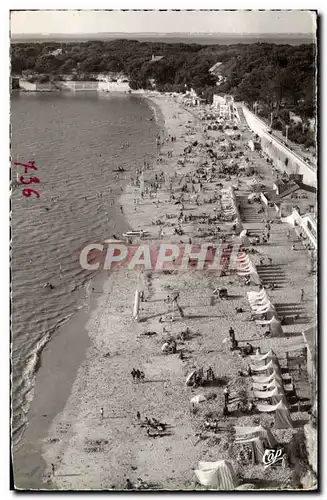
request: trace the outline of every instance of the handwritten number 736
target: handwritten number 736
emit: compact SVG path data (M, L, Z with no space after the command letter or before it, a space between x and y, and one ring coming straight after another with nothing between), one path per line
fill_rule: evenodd
M26 164L18 162L15 162L14 165L23 167L26 174L29 173L27 169L31 169L37 171L37 168L34 161L28 161L28 163ZM40 181L38 177L32 176L26 181L22 175L19 179L19 180L21 184L28 185L34 183L40 183ZM28 188L24 188L22 192L23 196L27 197L31 197L32 194L35 194L38 199L40 195L36 190Z

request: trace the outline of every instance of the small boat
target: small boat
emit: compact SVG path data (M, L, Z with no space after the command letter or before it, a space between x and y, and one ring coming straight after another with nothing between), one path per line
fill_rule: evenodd
M117 173L121 172L125 172L126 171L125 168L121 167L120 167L117 169L113 170L113 172L119 172Z

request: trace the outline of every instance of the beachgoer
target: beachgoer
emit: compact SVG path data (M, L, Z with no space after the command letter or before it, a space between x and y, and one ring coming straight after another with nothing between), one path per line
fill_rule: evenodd
M249 355L253 353L253 346L249 343L247 343L246 346L247 350L247 354Z
M287 466L287 456L285 453L282 457L282 467L285 469Z
M225 405L227 405L229 401L229 397L230 393L229 392L228 387L226 387L223 392L224 394L225 401Z
M139 421L140 421L141 417L140 413L138 410L136 416Z
M55 474L55 466L52 462L51 464L52 472L53 477Z
M121 205L120 208L121 213L123 213L123 207Z
M304 300L304 289L301 289L301 302L305 301Z
M136 373L136 371L134 367L131 373L132 377L133 377L133 381L135 381Z
M255 407L254 403L252 402L254 401L250 401L248 407L249 414L250 413L252 413Z
M133 489L133 485L129 479L127 477L126 482L126 488L124 489L131 490Z
M100 408L100 413L102 419L104 415L104 409L102 408Z
M209 368L207 370L207 381L214 380L214 374L212 369L209 365Z
M228 417L229 413L228 407L226 403L225 404L223 410L223 415L224 417Z

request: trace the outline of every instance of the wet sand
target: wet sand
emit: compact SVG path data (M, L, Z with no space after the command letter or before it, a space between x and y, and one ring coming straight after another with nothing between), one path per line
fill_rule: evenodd
M48 489L48 485L44 481L44 472L46 468L46 464L42 457L42 448L48 437L49 428L55 417L63 410L71 392L72 386L85 359L86 352L90 345L90 339L85 326L92 311L96 309L107 276L99 274L92 281L89 287L93 287L95 290L87 301L87 306L80 310L69 323L55 332L41 353L40 365L36 375L32 401L28 415L29 423L22 439L13 449L13 456L14 482L17 489ZM114 230L122 232L130 228L119 213L113 218Z

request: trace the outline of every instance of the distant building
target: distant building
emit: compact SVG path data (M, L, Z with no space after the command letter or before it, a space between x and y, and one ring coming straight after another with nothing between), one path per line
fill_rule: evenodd
M219 118L222 118L226 120L230 120L234 118L235 116L235 109L234 100L232 96L228 95L222 96L215 94L214 93L213 100L213 106L218 112Z
M198 106L202 101L203 103L203 99L200 98L194 90L192 87L190 91L186 91L184 95L184 103L187 105L194 106Z
M51 52L50 51L50 55L57 56L61 54L62 54L62 48L59 48L55 50Z
M219 75L219 69L218 71L219 66L220 66L224 63L220 62L218 62L213 66L209 69L209 71L210 73L215 75L215 76Z
M158 56L152 55L150 62L152 62L150 63L161 61L159 60L163 59L164 56Z

